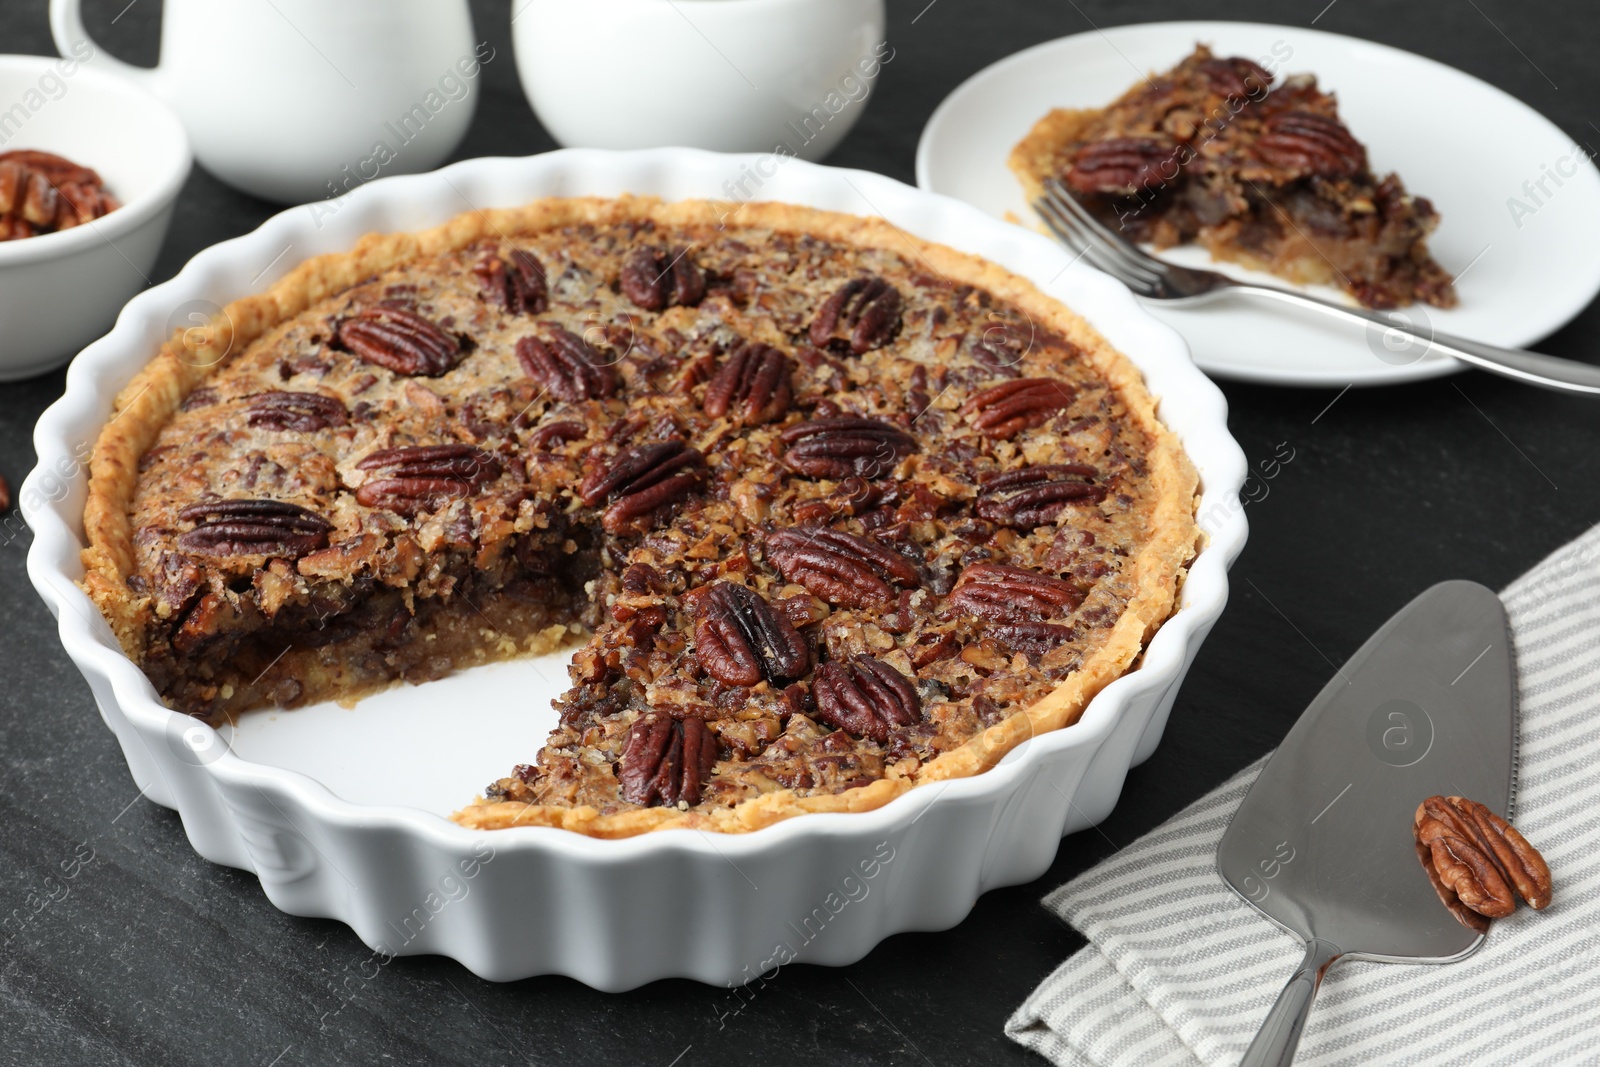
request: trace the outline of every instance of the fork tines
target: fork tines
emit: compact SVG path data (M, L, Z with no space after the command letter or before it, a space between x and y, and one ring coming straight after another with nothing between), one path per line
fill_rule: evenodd
M1137 293L1154 296L1169 272L1167 265L1145 253L1130 241L1098 220L1056 179L1046 180L1044 196L1034 202L1033 207L1056 237L1095 267L1115 277Z

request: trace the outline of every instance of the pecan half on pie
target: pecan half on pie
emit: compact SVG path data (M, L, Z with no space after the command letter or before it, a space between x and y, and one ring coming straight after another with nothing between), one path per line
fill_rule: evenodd
M1398 175L1375 176L1365 149L1341 120L1334 95L1320 91L1312 74L1291 75L1276 85L1263 67L1246 58L1217 58L1203 44L1171 70L1145 79L1103 110L1052 110L1014 149L1008 162L1034 200L1048 179L1057 179L1105 222L1133 240L1166 247L1197 241L1217 259L1234 261L1296 282L1335 285L1369 308L1391 308L1419 301L1446 308L1457 304L1452 278L1429 254L1425 239L1440 221L1428 199L1409 195Z
M554 734L456 818L469 826L552 825L613 837L674 825L746 831L804 811L870 809L921 782L979 772L1032 733L1072 723L1093 694L1128 668L1167 615L1196 542L1194 472L1131 366L1073 313L994 265L907 237L883 222L785 206L628 200L552 200L460 219L423 234L368 237L353 253L309 261L263 295L234 303L207 329L178 336L126 390L93 456L85 584L131 655L171 707L206 718L340 697L579 640Z

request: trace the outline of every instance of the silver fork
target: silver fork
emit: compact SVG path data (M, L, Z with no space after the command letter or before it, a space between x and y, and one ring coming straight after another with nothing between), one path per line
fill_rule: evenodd
M1353 306L1337 304L1285 288L1237 281L1218 272L1182 267L1152 256L1092 216L1059 181L1047 181L1045 194L1032 205L1057 238L1094 266L1127 285L1138 296L1179 305L1204 303L1232 293L1271 299L1315 309L1332 316L1363 324L1371 323L1406 334L1426 346L1423 355L1431 350L1505 377L1541 387L1579 394L1600 395L1600 367L1533 352L1490 345L1429 330L1417 331L1402 319Z

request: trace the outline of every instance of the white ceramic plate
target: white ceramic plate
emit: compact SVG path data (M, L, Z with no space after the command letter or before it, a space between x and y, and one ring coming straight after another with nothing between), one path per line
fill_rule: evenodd
M472 159L433 173L371 181L337 204L288 209L249 234L202 251L173 279L130 300L111 333L82 352L68 372L66 394L44 414L34 434L40 462L18 494L35 537L28 569L145 795L180 812L189 840L205 858L256 872L270 901L289 913L342 919L379 954L443 953L494 980L557 972L609 990L679 975L719 984L744 980L791 960L840 964L855 961L892 932L947 928L964 918L980 891L1037 877L1050 863L1061 835L1101 820L1113 807L1128 769L1155 749L1184 672L1227 599L1226 568L1244 544L1244 457L1226 429L1226 404L1173 331L1147 316L1119 284L1079 264L1047 239L881 176L772 157L664 149L627 153L575 149L522 159ZM81 577L82 443L95 440L116 394L170 333L181 308L216 307L269 285L306 256L349 249L362 234L433 226L471 208L516 206L542 196L636 193L672 198L718 197L731 177L759 172L764 198L886 218L905 231L981 255L1031 279L1082 313L1138 365L1201 475L1200 521L1210 540L1192 563L1177 611L1152 638L1138 667L1095 696L1077 725L1032 739L986 774L917 789L874 812L806 815L748 835L712 835L683 829L610 842L545 827L471 832L444 817L518 760L533 757L555 720L548 700L566 686L564 655L499 664L370 697L349 710L332 704L249 714L228 738L166 708L75 582Z
M1431 198L1443 218L1429 245L1441 265L1458 275L1459 306L1449 311L1418 306L1403 312L1412 323L1491 343L1525 348L1569 321L1600 291L1600 258L1593 243L1600 230L1600 178L1583 147L1515 98L1454 68L1387 46L1301 27L1202 21L1133 25L1083 33L1038 45L993 64L962 83L935 111L921 136L915 165L919 187L967 201L994 215L1038 223L1005 161L1013 145L1052 107L1103 107L1148 72L1167 69L1201 41L1220 54L1254 58L1275 75L1309 71L1338 95L1341 114L1368 150L1375 172L1398 171L1411 192ZM1151 312L1184 334L1200 367L1219 377L1304 386L1393 383L1440 375L1461 368L1450 358L1418 357L1381 330L1239 298L1185 311L1146 301ZM1273 279L1228 265L1214 265L1205 251L1188 247L1166 253L1175 263L1216 268L1240 278ZM1317 287L1319 294L1344 299L1331 289Z

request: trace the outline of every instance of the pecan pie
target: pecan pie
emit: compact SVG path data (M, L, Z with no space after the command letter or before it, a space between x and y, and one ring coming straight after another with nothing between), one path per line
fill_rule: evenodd
M874 808L919 783L981 771L1031 734L1072 723L1092 694L1129 668L1167 615L1196 542L1194 472L1131 366L1073 313L1001 269L870 220L777 204L662 203L628 198L556 200L464 217L423 234L370 236L351 253L310 260L264 294L231 304L208 328L179 334L125 391L95 450L87 512L86 586L131 655L171 707L213 720L258 706L352 697L399 679L419 683L463 666L577 643L555 733L456 819L473 827L548 824L611 837L671 826L746 831L801 812Z
M1148 77L1103 110L1056 110L1042 118L1013 150L1009 162L1031 199L1040 196L1045 180L1056 179L1104 221L1132 239L1162 248L1197 241L1217 259L1230 260L1298 282L1337 285L1368 308L1391 308L1419 301L1446 308L1457 303L1452 277L1429 255L1425 239L1440 221L1428 199L1409 195L1397 174L1378 178L1370 168L1366 150L1341 121L1334 96L1320 90L1312 74L1291 75L1276 85L1263 67L1246 58L1217 58L1203 44L1169 72Z

